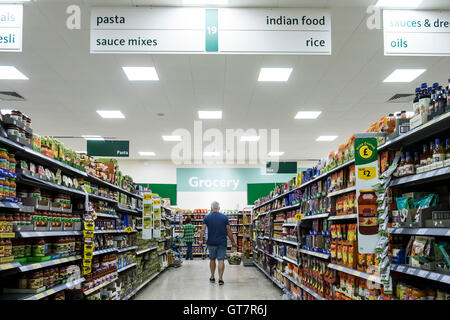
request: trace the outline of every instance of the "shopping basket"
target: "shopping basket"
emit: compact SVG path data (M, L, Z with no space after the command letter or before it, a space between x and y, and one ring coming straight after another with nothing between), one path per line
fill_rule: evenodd
M232 253L228 258L228 263L231 265L240 265L242 260L240 253Z

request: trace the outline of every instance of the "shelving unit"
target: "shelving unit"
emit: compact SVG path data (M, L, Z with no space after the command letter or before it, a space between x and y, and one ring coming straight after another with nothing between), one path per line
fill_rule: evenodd
M450 284L450 275L448 274L444 274L432 271L416 268L406 265L400 265L392 264L391 266L391 270L401 273L407 274L409 275L418 277L439 282L446 284Z

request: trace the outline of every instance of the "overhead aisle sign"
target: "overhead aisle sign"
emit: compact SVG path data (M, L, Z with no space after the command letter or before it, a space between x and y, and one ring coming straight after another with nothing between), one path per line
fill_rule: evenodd
M90 47L91 53L225 53L306 54L316 54L331 55L331 19L329 11L325 9L267 9L227 8L214 9L190 8L119 8L98 7L91 10L91 32Z
M384 41L384 54L390 56L450 56L450 11L430 11L408 10L383 10L383 17Z
M23 4L0 4L0 51L13 52L22 52L22 39L23 17Z

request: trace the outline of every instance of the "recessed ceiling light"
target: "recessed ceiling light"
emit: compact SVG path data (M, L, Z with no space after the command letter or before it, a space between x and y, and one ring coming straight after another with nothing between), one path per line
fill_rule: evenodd
M183 5L226 5L228 4L228 0L183 0Z
M155 156L155 153L154 152L146 151L142 151L138 152L140 154L138 155L145 156Z
M293 69L291 68L261 68L259 76L258 81L288 81L288 80Z
M222 111L198 111L199 120L200 119L222 119Z
M215 157L220 156L220 152L212 152L206 151L202 154L204 154L204 156L211 157Z
M162 137L164 141L182 141L182 137L177 135L163 135Z
M258 136L241 136L240 141L245 142L252 142L259 141L260 137Z
M382 7L401 8L415 8L417 7L421 4L423 0L378 0L378 2L374 5L377 7Z
M315 140L318 141L333 141L338 137L336 136L320 136Z
M106 118L110 119L114 118L118 118L122 119L125 118L121 111L113 111L101 110L97 110L97 112L102 118Z
M32 0L0 0L0 3L13 3L11 4L15 3L24 2L28 2Z
M27 77L16 68L13 66L0 66L0 79L3 80L28 80L28 77Z
M82 135L83 138L87 140L96 140L100 141L104 140L104 138L98 135Z
M280 156L284 155L284 152L270 152L269 151L268 156L272 157L273 156Z
M323 112L319 111L300 111L296 113L295 119L315 119L319 117L319 115Z
M1 114L5 115L6 114L11 114L12 110L10 109L1 109Z
M159 80L159 78L155 68L153 67L122 67L123 70L128 78L129 81L155 81Z
M391 73L383 82L410 82L417 78L419 76L427 70L425 69L397 69Z

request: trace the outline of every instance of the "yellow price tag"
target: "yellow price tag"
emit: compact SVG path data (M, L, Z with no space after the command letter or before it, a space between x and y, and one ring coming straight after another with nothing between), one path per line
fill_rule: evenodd
M95 227L93 222L84 222L84 229L90 231L94 231Z
M152 200L152 194L144 194L143 199L146 200Z
M83 266L85 267L89 267L90 269L92 262L92 260L84 259L83 260Z
M91 273L91 266L83 266L83 274L85 275Z
M82 232L84 233L84 237L87 238L93 238L94 236L94 235L93 231L85 230Z
M298 221L301 221L303 217L303 216L304 215L299 213L295 215L295 219Z
M161 204L161 200L154 200L154 205L160 205Z
M126 230L127 233L129 233L133 232L133 228L131 227L127 227Z
M359 167L358 170L358 178L364 180L371 180L376 178L376 167Z
M91 254L94 250L94 244L84 244L84 252L91 252Z

